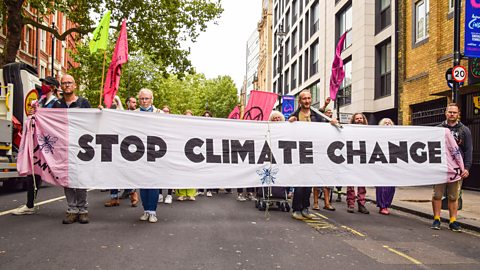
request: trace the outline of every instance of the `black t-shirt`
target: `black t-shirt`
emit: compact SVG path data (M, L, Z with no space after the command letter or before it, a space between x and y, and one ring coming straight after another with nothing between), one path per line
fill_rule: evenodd
M87 99L86 99L82 97L78 97L78 99L74 102L73 102L69 105L66 103L64 98L61 99L56 101L53 105L52 108L91 108L91 106Z

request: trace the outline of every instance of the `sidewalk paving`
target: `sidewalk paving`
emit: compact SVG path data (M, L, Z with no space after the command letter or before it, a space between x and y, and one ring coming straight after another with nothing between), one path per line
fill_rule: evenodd
M431 201L433 190L433 186L420 186L418 187L397 187L391 208L417 215L423 217L428 218L433 220L433 213ZM463 206L462 210L459 210L457 220L463 228L480 232L480 192L478 191L462 190ZM376 198L375 188L367 187L367 192L366 199L375 202ZM448 210L441 210L441 220L447 223L449 219ZM375 210L370 207L370 211Z

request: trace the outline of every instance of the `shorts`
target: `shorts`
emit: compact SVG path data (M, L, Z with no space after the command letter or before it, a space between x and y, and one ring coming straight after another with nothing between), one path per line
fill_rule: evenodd
M453 201L459 200L458 199L462 184L462 180L459 180L455 182L442 184L434 185L434 189L433 198L435 200L441 200L445 192L445 188L447 187L447 194L448 200Z

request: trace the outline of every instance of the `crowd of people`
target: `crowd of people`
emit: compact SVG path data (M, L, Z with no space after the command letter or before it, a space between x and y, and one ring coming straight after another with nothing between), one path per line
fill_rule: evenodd
M188 189L166 190L165 197L162 189L125 189L121 195L118 189L110 189L110 198L104 203L104 207L114 207L120 205L120 199L129 197L132 207L137 207L140 202L144 208L140 220L154 223L158 221L156 212L158 203L172 204L174 191L178 201L195 201L197 196L211 197L219 189ZM59 83L54 77L47 77L41 80L42 85L40 90L42 94L38 104L42 108L91 108L90 104L87 99L81 97L76 94L77 86L74 79L71 75L63 75ZM288 198L292 198L292 218L299 220L311 219L315 216L309 210L320 210L318 202L321 196L324 200L324 209L328 211L335 211L332 201L333 187L293 187L287 189ZM460 112L457 104L453 103L447 105L445 113L446 120L439 125L450 130L458 145L464 161L465 169L461 174L462 179L467 178L472 164L472 153L473 149L470 129L460 122ZM461 231L461 227L456 220L459 194L461 189L462 180L455 182L435 185L432 200L432 206L434 214L434 220L431 228L437 230L441 227L440 217L441 203L442 196L446 193L448 200L448 208L450 216L449 228L454 231ZM312 108L312 95L307 89L299 93L299 108L288 118L289 122L299 121L314 122L329 122L333 125L338 125L338 121L332 117L332 110L328 107L330 99L326 99L320 114ZM62 222L67 225L77 222L84 224L89 222L87 206L87 189L64 188L67 204L66 215ZM154 96L150 89L142 88L138 94L138 108L136 97L131 96L125 100L125 110L170 114L170 108L165 105L160 109L153 106ZM39 208L35 204L40 177L36 175L29 175L27 182L27 203L14 210L13 215L24 215L35 214ZM369 214L366 204L366 187L358 186L356 192L354 187L347 187L346 195L347 213L355 213L355 201L358 213ZM392 203L395 192L395 187L376 187L376 203L381 215L390 215L389 208ZM256 200L255 188L238 188L236 197L237 201ZM363 113L354 113L349 124L360 125L369 125L367 118ZM270 117L270 121L287 121L281 112L273 111ZM385 117L377 124L385 126L394 126L394 120ZM115 96L112 108L117 109L124 109L121 99ZM341 187L336 187L337 193L337 202L341 202ZM213 117L211 111L205 111L201 116L206 117ZM310 208L310 201L313 189L313 206ZM183 114L193 116L192 111L188 110ZM232 193L232 189L226 189L226 193Z

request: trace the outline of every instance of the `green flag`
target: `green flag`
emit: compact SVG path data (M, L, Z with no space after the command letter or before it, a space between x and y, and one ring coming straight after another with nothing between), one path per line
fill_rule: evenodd
M89 44L90 52L91 53L93 53L100 49L106 50L108 42L108 33L110 22L110 18L111 12L107 11L101 20L99 24L93 33L93 37Z

